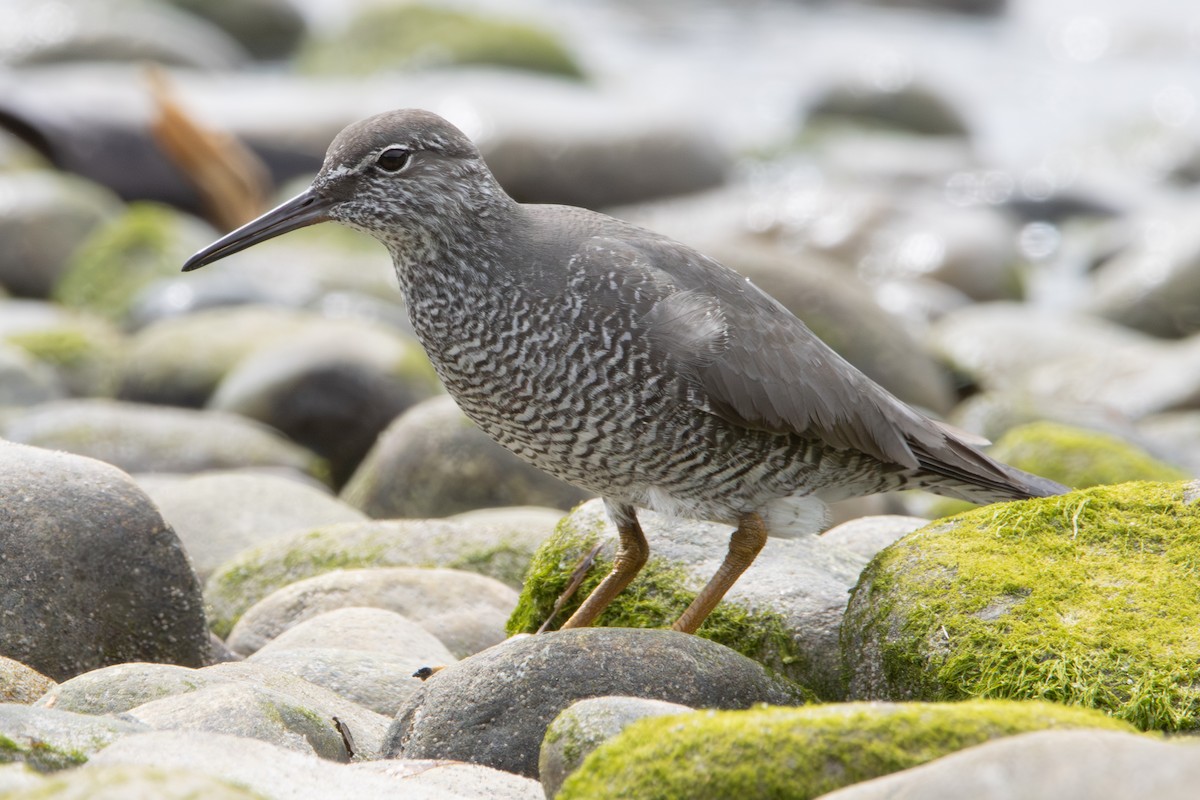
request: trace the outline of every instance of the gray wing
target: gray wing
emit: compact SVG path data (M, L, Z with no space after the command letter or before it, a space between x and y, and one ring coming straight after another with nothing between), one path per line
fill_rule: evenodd
M815 437L837 450L859 450L881 461L949 477L1009 496L1050 493L1061 488L1048 482L1041 488L1022 479L1025 474L993 461L962 437L905 405L834 352L783 306L746 279L712 259L664 237L649 234L639 239L596 237L585 241L572 261L580 277L590 282L589 301L631 308L665 365L677 371L689 387L687 397L700 408L744 428Z

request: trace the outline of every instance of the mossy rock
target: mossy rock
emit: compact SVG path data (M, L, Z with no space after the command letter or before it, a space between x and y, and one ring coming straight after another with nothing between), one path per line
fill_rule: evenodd
M576 78L582 77L582 70L553 35L535 26L515 21L417 3L394 6L379 6L363 10L340 35L315 41L301 52L300 65L309 72L343 74L365 74L386 69L408 69L456 64L485 64L529 70Z
M1004 736L1038 730L1089 728L1129 731L1128 726L1096 712L1041 702L972 701L963 703L909 704L856 703L787 708L759 708L746 711L705 711L679 716L643 718L595 750L564 783L558 800L622 797L656 800L698 798L765 797L799 800L816 797L841 787L923 764L952 752Z
M266 796L235 784L188 769L164 768L134 764L90 766L83 770L70 770L21 786L18 793L6 794L0 780L0 800L114 800L126 800L130 798L154 798L160 800L266 800Z
M79 714L52 709L0 703L0 763L22 762L38 772L51 772L77 766L86 762L90 756L122 736L147 730L145 726L135 721Z
M1200 598L1195 589L1200 560L1200 482L1134 483L1099 487L1055 497L989 506L928 525L880 552L864 572L847 609L841 633L851 697L884 699L1037 698L1099 709L1144 729L1193 732L1200 727Z
M54 299L68 306L87 309L117 322L124 319L141 291L156 280L177 277L181 266L189 255L212 238L211 232L201 223L167 207L152 203L142 202L131 204L125 214L93 231L72 254L63 276L54 289Z
M991 457L1020 469L1046 477L1076 489L1135 481L1175 481L1190 478L1185 471L1159 460L1140 448L1114 435L1052 422L1040 421L1018 426L1006 432L988 452ZM963 501L943 500L934 504L928 516L939 517L966 511L974 506Z
M772 538L760 555L698 629L697 634L727 647L810 689L825 700L845 697L836 636L847 595L868 558L837 547L827 546L817 537ZM674 519L643 511L638 515L651 549L649 559L634 581L611 602L592 625L621 628L667 628L680 616L714 572L725 553L730 528L716 524ZM548 619L553 630L565 621L612 568L616 534L598 499L582 504L560 522L555 532L533 556L519 602L506 625L510 634L535 632ZM589 557L593 559L584 579L556 614L553 607L572 581L574 571Z
M68 392L75 396L110 397L116 389L116 372L126 341L117 329L105 320L93 315L71 312L59 314L48 315L44 325L14 331L2 336L4 341L25 351L34 359L50 368L57 376Z
M535 550L545 535L545 531L516 526L510 527L445 520L388 520L365 523L343 523L285 535L240 553L213 573L205 589L211 627L219 636L226 637L247 608L283 586L333 570L404 566L411 567L440 567L477 572L517 588Z

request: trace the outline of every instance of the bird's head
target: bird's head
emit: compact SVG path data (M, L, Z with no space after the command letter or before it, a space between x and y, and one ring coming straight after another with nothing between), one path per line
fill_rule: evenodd
M292 230L331 220L368 233L391 247L403 248L415 240L437 239L489 216L496 208L512 202L498 186L473 143L449 122L430 112L408 109L376 115L345 128L331 143L320 171L306 190L199 251L184 264L183 271L193 270Z

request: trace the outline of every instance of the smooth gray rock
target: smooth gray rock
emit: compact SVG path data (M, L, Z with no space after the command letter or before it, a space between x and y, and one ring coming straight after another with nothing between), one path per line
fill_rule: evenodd
M567 509L589 496L584 492L550 476L523 461L490 438L465 417L449 396L439 396L418 404L396 419L382 434L341 493L344 500L374 518L407 518L440 517L474 509L510 505L539 505Z
M0 741L4 742L4 761L24 762L40 772L48 772L76 766L88 760L90 756L123 736L148 730L146 726L135 721L99 717L25 705L0 703Z
M55 682L30 667L12 659L0 656L0 703L10 703L31 704L56 686Z
M54 798L58 800L198 800L266 800L266 796L218 779L207 776L197 771L160 769L155 767L134 765L115 765L111 766L95 766L64 771L48 777L37 777L19 788L24 794L13 795L5 794L5 784L0 778L0 796L9 800L16 798Z
M198 575L203 580L216 568L239 552L297 529L309 529L336 524L367 521L362 513L320 490L283 477L230 472L203 474L147 488L147 492L176 531Z
M266 424L329 460L335 485L344 484L391 421L409 407L442 391L432 367L416 340L379 325L342 320L307 326L295 335L258 348L227 373L207 405L212 409L236 413Z
M540 779L547 798L554 798L568 775L575 771L588 755L599 745L620 733L630 723L648 716L662 716L689 712L694 710L689 706L657 700L624 696L603 696L579 700L562 711L548 727L540 748L538 766Z
M122 718L135 720L157 730L196 730L228 734L263 741L294 751L313 754L331 761L348 762L350 757L332 718L323 717L285 693L239 682L225 682L156 700L130 709Z
M319 614L285 630L262 646L250 659L255 660L264 654L300 648L342 648L354 650L373 651L411 659L416 667L429 664L447 664L457 660L443 644L423 627L399 614L382 608L362 607L347 607L336 609Z
M35 702L37 706L93 715L119 714L141 705L163 698L193 691L222 681L202 671L174 665L134 662L107 666L78 675L55 686Z
M788 704L800 701L800 690L769 674L762 666L726 648L696 636L661 630L584 628L515 638L442 670L425 682L397 717L390 730L384 751L388 757L458 759L528 776L537 776L538 749L550 722L565 708L581 698L615 694L651 698L702 708L746 708L756 703Z
M339 764L262 742L223 734L194 731L164 731L141 734L116 743L94 757L84 769L117 765L145 765L167 770L187 770L236 784L273 800L327 800L348 796L361 800L392 800L400 796L408 800L543 800L537 782L491 770L481 779L476 769L460 778L454 766L432 763L380 762L372 764ZM431 774L445 771L451 775Z
M297 5L287 0L170 0L171 5L203 18L231 36L256 59L282 59L288 56L302 40L306 33L305 19Z
M124 661L150 661L201 666L210 648L199 584L178 540L147 496L121 471L92 459L0 441L0 652L60 681L94 668Z
M238 554L213 572L204 590L213 629L225 636L247 608L283 586L335 569L375 568L399 566L452 568L478 572L519 590L534 552L553 530L563 513L556 509L514 507L510 510L488 508L469 518L458 517L436 520L382 520L365 523L346 523L286 534Z
M809 125L818 120L842 120L874 127L882 126L920 135L941 136L969 136L968 127L961 113L944 97L932 87L912 83L894 88L884 88L865 82L843 82L829 87L809 105L807 112Z
M112 464L130 472L169 472L182 473L245 467L280 467L306 474L324 475L326 468L317 456L257 424L235 415L103 400L72 400L43 404L0 420L0 435L13 441L85 455Z
M326 611L353 606L367 606L394 611L418 623L444 643L456 657L464 657L505 639L504 622L516 601L516 592L497 581L474 573L444 569L397 568L332 571L285 586L250 608L236 624L226 643L237 653L250 655L287 629Z
M864 517L843 523L823 533L820 540L826 544L839 547L851 551L868 560L881 550L898 539L927 524L928 520L920 517L910 516L889 515Z
M281 650L261 650L248 658L247 662L290 674L335 693L345 699L390 719L418 688L421 682L413 673L424 666L439 666L456 660L451 656L445 660L420 661L404 655L376 651L330 647L298 647Z
M1092 800L1129 800L1133 798L1154 798L1158 800L1193 800L1200 777L1200 747L1185 740L1171 742L1120 732L1093 730L1060 730L1025 733L981 744L910 769L854 785L821 796L821 800L951 800L968 797L978 800L1062 800L1066 798L1088 798Z
M0 407L11 406L30 406L49 401L59 399L64 395L60 381L49 367L37 361L21 348L0 341Z
M71 252L101 223L116 216L120 208L118 199L89 181L51 170L31 171L7 171L0 175L0 196L15 199L0 205L0 285L21 296L37 298L49 297Z

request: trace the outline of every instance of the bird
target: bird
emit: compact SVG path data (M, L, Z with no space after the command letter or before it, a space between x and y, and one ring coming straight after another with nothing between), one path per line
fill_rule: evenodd
M789 310L736 271L675 240L611 216L573 206L518 203L502 189L469 137L440 116L418 108L378 114L350 125L333 139L322 165L307 189L196 253L182 267L187 272L306 225L333 221L375 237L390 253L412 327L442 382L468 418L501 445L546 472L599 496L618 533L612 568L561 627L588 627L634 578L651 552L637 516L640 509L734 526L722 564L672 627L693 634L764 547L769 533L820 532L828 523L828 502L886 491L916 488L980 504L1064 494L1066 487L993 460L978 448L984 441L910 408L834 352Z

